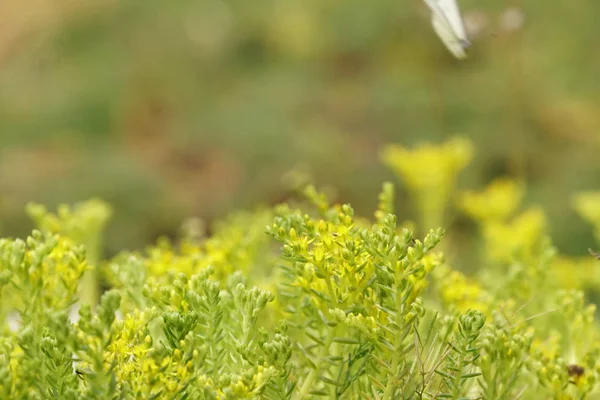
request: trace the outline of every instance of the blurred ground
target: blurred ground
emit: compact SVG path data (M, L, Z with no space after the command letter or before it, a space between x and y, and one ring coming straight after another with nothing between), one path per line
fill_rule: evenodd
M421 1L307 0L215 0L166 2L155 0L110 1L54 0L11 0L0 4L0 224L1 234L25 234L31 227L21 210L29 200L50 205L100 196L115 205L116 215L109 232L109 250L139 246L163 233L173 233L186 216L218 217L235 208L280 201L289 193L281 178L292 169L302 167L319 184L337 188L339 199L353 204L361 213L371 213L382 181L393 177L379 162L378 153L383 144L395 142L410 146L422 140L439 141L457 133L469 137L477 146L477 157L461 182L462 187L477 187L504 173L525 178L529 186L527 203L541 203L550 216L554 239L565 252L582 255L591 244L591 231L570 209L569 198L574 191L600 189L600 78L600 55L595 24L600 18L600 3L566 0L541 4L535 1L459 1L475 43L468 61L455 61L430 29L427 11ZM402 192L398 200L401 216L411 215Z

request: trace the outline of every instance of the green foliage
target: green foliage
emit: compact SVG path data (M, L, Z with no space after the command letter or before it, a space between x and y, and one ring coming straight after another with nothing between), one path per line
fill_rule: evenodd
M89 268L83 247L68 236L76 218L60 218L39 212L40 229L26 239L1 239L0 258L3 315L6 321L0 344L0 387L5 398L118 399L232 399L243 398L300 399L319 397L346 399L445 399L488 399L539 398L541 392L549 398L578 398L595 392L599 372L597 334L592 309L585 306L581 292L558 292L531 304L556 308L556 312L543 316L522 317L515 301L509 291L484 297L485 308L474 302L465 309L444 292L458 289L443 286L467 281L449 277L454 273L436 248L445 232L432 230L420 241L411 230L399 227L390 207L394 187L385 184L375 223L355 217L350 205L330 205L325 197L309 187L306 192L315 205L295 210L283 204L270 213L267 234L255 235L253 221L265 221L265 213L240 214L221 224L212 237L183 236L178 244L160 243L141 254L123 253L106 264L114 288L104 293L97 306L82 305L74 319L72 312L81 278ZM281 255L264 258L270 235L281 247ZM257 268L263 269L257 283L252 281ZM56 221L57 227L49 230L47 221ZM518 283L509 279L506 284L514 289ZM77 226L86 226L84 217Z
M102 234L112 212L109 206L98 198L76 205L72 208L66 205L61 205L56 214L49 213L43 205L35 204L28 204L27 211L29 215L43 232L59 234L85 246L86 252L86 259L92 266L99 266L103 247ZM96 269L91 269L83 279L82 284L83 295L87 303L94 304L99 300L98 287L99 279Z
M567 287L560 273L565 267L546 235L543 211L535 209L517 214L522 187L512 181L495 182L481 193L471 191L458 196L459 208L476 220L481 229L483 267L471 276L452 267L441 247L453 234L437 227L420 238L407 223L400 223L394 212L394 186L385 182L373 220L358 217L349 204L332 204L326 195L309 186L303 192L307 201L253 212L240 212L214 225L208 236L196 220L187 222L178 240L162 239L142 252L123 252L109 260L99 261L87 247L101 243L101 228L110 214L104 202L92 201L51 214L38 205L28 208L39 228L25 239L0 238L0 315L3 321L0 339L0 392L4 398L25 399L301 399L316 398L347 399L592 399L600 397L600 327L581 287ZM444 219L457 174L465 165L467 143L454 141L449 145L411 151L397 149L387 153L385 161L399 169L416 201L443 194L445 202L427 200L421 211L431 210L437 219ZM110 284L97 303L78 302L87 287L81 284L90 272ZM419 170L407 168L406 158L417 164L421 156L439 163L436 174L422 175L423 183L414 179ZM584 217L597 224L590 194L584 194L575 202Z

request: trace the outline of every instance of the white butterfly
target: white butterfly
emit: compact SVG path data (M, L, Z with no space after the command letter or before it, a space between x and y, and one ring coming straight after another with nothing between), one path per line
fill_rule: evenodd
M435 31L453 55L459 59L463 59L467 57L467 49L471 44L468 40L464 23L457 4L455 0L424 0L432 12L432 24Z

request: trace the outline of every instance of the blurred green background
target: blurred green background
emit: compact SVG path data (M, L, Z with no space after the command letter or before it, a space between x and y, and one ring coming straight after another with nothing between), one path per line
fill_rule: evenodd
M478 188L498 175L523 176L528 184L526 204L541 204L548 213L554 242L566 253L582 254L593 245L591 229L574 214L568 201L575 191L600 189L600 48L597 24L600 19L600 2L577 0L459 1L474 45L467 61L456 61L434 34L423 0L182 0L176 1L140 0L10 0L0 3L0 227L2 235L23 235L32 228L22 209L30 200L51 206L98 196L113 204L116 213L107 236L108 252L141 246L162 234L173 234L187 216L215 219L234 209L279 202L290 193L283 177L298 168L311 176L317 185L335 187L337 200L351 202L360 213L371 215L382 181L395 178L379 161L380 147L390 142L411 146L423 140L441 141L459 133L473 140L478 154L459 182L462 188ZM406 194L398 193L398 209L402 217L411 217Z

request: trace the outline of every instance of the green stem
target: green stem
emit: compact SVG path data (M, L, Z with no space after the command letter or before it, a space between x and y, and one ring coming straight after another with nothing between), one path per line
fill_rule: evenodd
M323 365L323 359L328 355L329 349L333 343L333 340L337 331L337 327L329 330L329 333L322 347L315 364L317 367L310 372L299 391L294 394L293 399L296 400L301 400L305 399L312 387L316 378L317 378ZM325 279L331 300L333 305L337 304L337 301L335 297L335 293L329 277Z
M295 393L293 397L294 400L301 400L306 398L309 392L313 387L314 381L318 376L320 372L323 365L323 359L327 356L329 349L333 342L337 329L334 328L330 331L326 340L319 353L318 358L316 362L316 368L311 371L302 385L298 392Z
M464 362L464 353L461 352L458 364L458 370L456 373L454 381L454 385L452 389L452 398L456 399L460 398L460 394L462 385L461 383L463 372L464 367L465 369Z
M98 304L100 296L100 289L99 285L100 281L99 267L100 259L100 250L101 246L99 238L98 240L99 233L94 233L84 242L87 253L87 260L92 269L85 272L82 278L80 287L81 295L81 299L83 303L94 307Z
M81 283L81 299L84 304L87 304L93 307L97 305L99 300L98 276L96 268L85 272L82 278Z
M395 301L396 321L397 329L395 341L395 351L392 359L391 374L389 374L382 400L386 400L394 398L396 386L395 382L397 377L397 372L401 359L402 354L401 353L402 330L404 313L402 312L402 304L401 302L402 298L400 286L402 282L398 265L396 265L397 288Z

